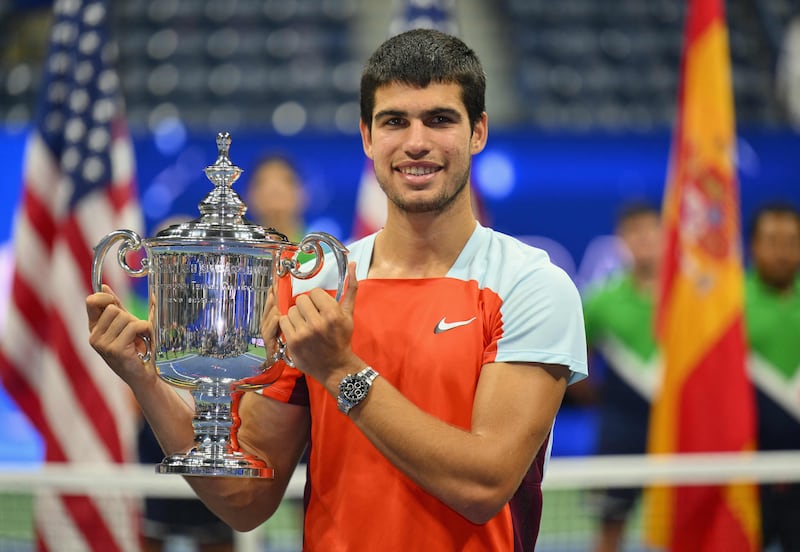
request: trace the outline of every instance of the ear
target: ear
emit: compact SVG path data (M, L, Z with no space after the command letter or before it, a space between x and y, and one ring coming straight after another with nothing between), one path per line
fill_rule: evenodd
M362 119L359 119L359 129L361 134L362 140L362 146L365 153L368 158L373 159L373 157L371 153L372 145L371 129L366 125Z
M479 153L483 150L487 142L488 136L488 117L486 112L483 112L480 118L475 122L470 140L470 150L472 155Z

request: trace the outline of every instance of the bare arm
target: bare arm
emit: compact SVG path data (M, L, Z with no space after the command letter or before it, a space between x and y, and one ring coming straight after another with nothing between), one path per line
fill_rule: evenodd
M187 477L188 481L198 495L210 508L235 529L246 530L254 528L274 513L284 493L290 477L307 441L308 427L308 413L307 408L284 404L248 392L241 404L242 425L239 431L239 441L243 450L266 459L276 472L276 480L266 480L202 477ZM173 388L158 376L152 361L143 363L137 354L145 350L140 335L153 335L149 322L138 319L123 308L111 289L105 286L104 292L91 295L86 300L91 345L119 377L128 384L166 454L189 451L194 445L192 423L193 411L178 395Z
M241 426L238 436L241 449L264 459L275 469L275 479L198 478L188 476L187 481L207 506L232 527L240 531L248 531L258 526L272 516L282 499L290 479L307 443L310 424L309 410L305 407L287 404L253 393L245 393L240 406Z
M425 413L407 400L385 380L378 378L364 403L351 411L351 419L389 460L427 491L474 523L484 523L493 517L513 496L548 434L565 391L568 372L566 366L496 363L484 366L476 394L470 431L451 426Z
M104 292L90 295L86 300L91 345L119 377L128 384L148 421L154 429L158 428L157 436L163 449L170 452L186 451L193 446L192 411L165 381L157 376L152 360L144 364L138 355L144 352L144 343L138 336L143 335L153 336L149 322L138 319L122 307L118 299L108 286L104 286Z
M469 431L454 427L426 413L410 402L384 378L377 378L366 400L350 412L350 417L370 440L394 465L431 494L473 522L482 523L492 518L512 497L549 432L566 388L569 371L565 366L513 363L493 363L483 367L473 407L472 425ZM353 353L350 344L357 283L351 266L348 289L340 307L325 291L313 290L306 296L298 297L295 305L280 322L298 367L322 383L332 396L338 395L338 385L345 374L358 372L367 364Z

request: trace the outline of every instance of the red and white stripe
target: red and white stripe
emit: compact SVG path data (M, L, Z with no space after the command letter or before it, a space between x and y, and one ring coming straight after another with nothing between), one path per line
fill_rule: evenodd
M106 234L118 228L140 229L141 223L133 177L132 147L126 132L116 132L112 142L113 182L86 196L70 211L68 184L48 147L35 130L28 142L25 164L23 193L14 228L14 266L8 312L0 346L0 371L4 386L43 437L47 462L114 463L133 461L137 418L127 388L89 345L84 299L91 291L91 269L94 245ZM37 548L46 551L139 551L137 505L105 491L102 496L39 496L36 505ZM129 286L128 278L114 261L104 266L104 279L123 295Z

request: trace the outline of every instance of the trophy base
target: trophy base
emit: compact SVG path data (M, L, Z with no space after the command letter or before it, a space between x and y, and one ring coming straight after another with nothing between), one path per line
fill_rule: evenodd
M166 457L156 468L156 474L176 474L186 476L203 476L238 477L274 479L274 469L266 466L265 462L254 456L238 452L229 452L221 455L210 457L194 449L184 454L174 454Z

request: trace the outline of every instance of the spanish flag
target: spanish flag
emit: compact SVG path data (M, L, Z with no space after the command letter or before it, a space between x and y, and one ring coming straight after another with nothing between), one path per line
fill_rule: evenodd
M739 202L735 163L735 127L729 49L723 0L688 0L677 117L663 208L665 248L657 310L656 331L665 366L661 390L653 405L648 448L651 453L684 453L754 451L756 434L754 395L745 367L746 350L743 317L743 274L740 238ZM652 544L676 551L748 551L761 549L757 487L747 481L718 486L654 487L646 493L646 535Z

